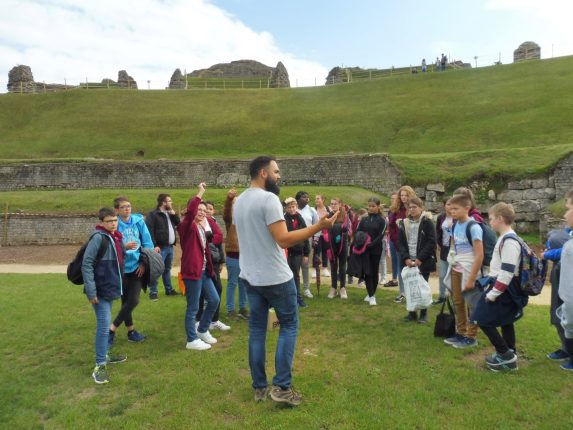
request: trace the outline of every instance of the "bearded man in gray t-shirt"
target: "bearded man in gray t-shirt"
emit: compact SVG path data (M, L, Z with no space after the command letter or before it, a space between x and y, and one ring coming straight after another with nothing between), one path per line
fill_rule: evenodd
M270 396L273 400L295 406L301 403L303 397L292 389L292 365L298 331L298 317L297 292L292 273L287 263L284 249L307 239L325 228L331 228L337 215L321 218L317 224L306 228L289 232L285 223L282 205L278 197L280 174L275 158L262 156L255 159L249 164L251 186L238 197L233 210L233 221L236 227L240 250L239 260L240 266L239 283L245 286L248 296L250 308L249 327L249 361L256 401L265 400L269 394L268 383L265 369L266 347L266 334L269 308L274 308L280 325L280 331L275 356L276 374L273 380Z

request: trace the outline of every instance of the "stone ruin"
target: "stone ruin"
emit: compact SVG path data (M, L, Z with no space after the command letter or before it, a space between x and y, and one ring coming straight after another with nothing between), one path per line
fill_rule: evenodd
M172 75L170 81L168 89L185 89L186 87L186 80L181 72L182 71L178 68L177 68Z
M36 92L36 84L34 81L33 75L30 67L25 65L19 65L12 68L9 72L9 77L7 87L8 92L23 93L32 93Z
M526 41L519 46L514 52L514 62L527 61L525 60L540 59L541 57L541 53L540 55L541 47L534 42L530 41Z
M138 89L137 82L135 81L133 77L129 76L128 73L124 70L120 70L118 73L118 78L117 85L119 88Z
M216 64L206 69L195 70L189 74L190 77L203 78L235 79L256 80L268 81L270 87L277 88L290 88L290 83L287 70L281 61L274 68L253 60L240 60L229 63L224 63Z

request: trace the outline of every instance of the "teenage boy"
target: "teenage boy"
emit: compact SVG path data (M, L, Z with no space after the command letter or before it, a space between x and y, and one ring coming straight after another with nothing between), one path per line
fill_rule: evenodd
M109 381L106 364L126 361L127 356L116 354L112 355L108 354L108 339L109 333L108 329L111 322L112 302L122 296L122 274L125 250L122 241L122 234L117 231L118 220L114 210L110 208L101 208L98 215L100 221L90 239L84 253L82 265L82 274L84 282L84 291L95 312L96 318L96 330L95 343L96 361L92 377L97 384L105 384ZM105 252L98 261L97 257L103 241L105 245Z
M450 212L455 224L453 230L453 249L449 256L451 286L456 316L456 335L443 341L456 348L465 348L477 346L477 338L478 326L469 321L469 311L462 293L472 290L483 263L483 233L481 228L477 223L473 224L470 230L471 244L468 239L467 230L470 220L469 213L471 206L471 201L467 196L458 194L453 196L450 200Z
M329 219L327 214L316 224L303 229L289 232L286 226L282 205L278 197L280 189L277 183L280 179L280 170L274 158L262 156L255 159L249 165L251 186L238 197L234 207L233 216L237 231L240 248L240 269L239 282L245 285L250 303L249 330L249 362L255 395L255 401L264 401L269 393L265 367L266 353L266 337L269 308L274 308L280 325L280 329L275 356L276 375L273 379L270 397L275 401L294 406L301 404L302 396L292 388L292 367L298 331L298 310L295 284L283 250L309 238L323 229L331 228L338 215L338 211Z
M519 275L522 255L520 240L511 227L515 219L515 212L512 205L501 202L489 208L489 222L491 227L499 236L494 249L490 266L489 279L489 286L480 298L472 315L472 319L486 335L495 348L495 352L485 359L487 367L493 371L517 370L516 341L514 323L523 316L523 309L528 301L528 297L523 295L521 291ZM501 335L496 328L501 326Z
M297 192L295 197L297 205L297 211L303 218L306 226L310 226L316 224L319 219L317 211L309 205L309 194L305 191L302 190ZM313 298L313 295L310 290L309 277L309 258L303 259L302 266L304 296L308 298ZM318 240L319 235L315 235L313 239ZM309 248L311 239L307 239Z
M157 207L147 215L145 221L155 247L155 251L161 254L165 266L162 278L166 296L175 296L179 294L173 289L171 278L171 270L174 253L174 246L176 242L176 227L180 223L180 219L175 212L172 205L172 197L168 194L162 193L157 196ZM149 296L152 301L158 300L158 281L149 286Z
M569 354L569 360L563 363L560 367L564 370L573 371L573 240L569 240L564 244L561 256L561 268L559 286L559 295L563 303L557 311L557 315L560 317L562 326L564 330L566 352ZM566 206L567 210L564 217L568 226L573 228L573 189L566 194Z
M129 342L144 342L145 336L135 330L132 314L133 311L138 304L143 283L143 277L145 270L144 264L140 262L140 251L141 247L154 249L154 245L147 227L141 214L132 214L132 205L126 197L119 197L114 200L114 206L115 210L118 215L118 230L122 235L122 239L126 249L123 291L121 298L122 304L120 311L113 322L110 326L109 341L110 346L113 345L116 330L124 322L128 331L127 337Z

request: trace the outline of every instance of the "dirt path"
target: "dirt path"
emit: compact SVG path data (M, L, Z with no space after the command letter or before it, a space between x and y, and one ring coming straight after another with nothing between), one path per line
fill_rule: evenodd
M58 245L56 246L33 246L11 247L0 247L0 274L5 273L40 274L47 273L65 274L68 262L72 260L79 248L79 245ZM550 305L551 289L550 285L546 285L542 292L539 296L530 298L530 303L542 305ZM434 274L430 279L430 284L435 295L438 294L438 278ZM180 260L180 248L176 246L174 260L177 264ZM172 268L172 274L177 274L179 270L178 264ZM226 271L223 269L221 278L226 279ZM393 290L398 291L398 288L384 288L384 290Z

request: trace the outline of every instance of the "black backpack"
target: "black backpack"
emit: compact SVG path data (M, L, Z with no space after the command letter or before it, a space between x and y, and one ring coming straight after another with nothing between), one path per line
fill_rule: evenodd
M68 264L67 271L67 277L70 282L76 285L83 285L84 283L82 272L81 267L82 269L83 258L88 244L95 234L101 234L99 233L93 233L90 237L90 239L83 244L72 261ZM97 254L94 266L101 260L106 251L107 245L106 241L103 237Z
M492 258L494 249L497 241L497 237L496 234L490 226L484 223L480 223L474 220L470 220L467 226L466 231L466 235L470 245L473 245L471 237L471 229L473 225L477 224L481 227L483 234L483 242L484 258L481 266L489 266Z

